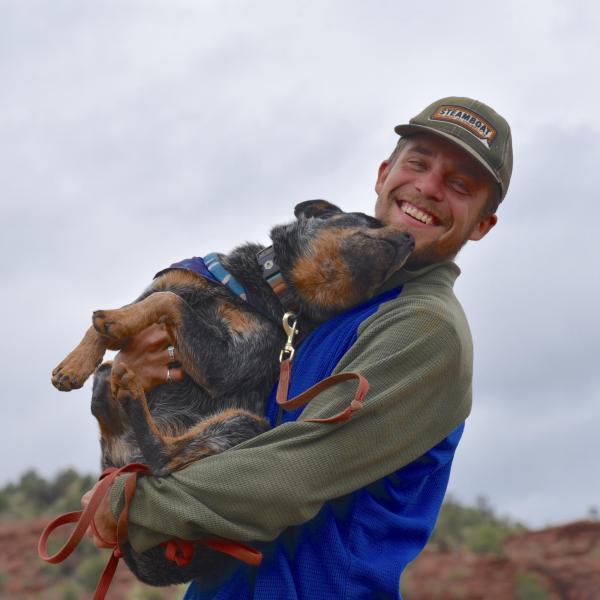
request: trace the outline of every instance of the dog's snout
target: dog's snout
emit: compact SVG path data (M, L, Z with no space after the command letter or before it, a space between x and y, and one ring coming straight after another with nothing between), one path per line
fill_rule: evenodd
M407 246L412 250L413 250L415 246L415 242L414 237L409 233L404 231L403 236L403 237Z
M404 247L412 251L415 246L415 242L414 238L410 233L396 230L392 230L392 234L391 238L395 240L396 244L400 246Z

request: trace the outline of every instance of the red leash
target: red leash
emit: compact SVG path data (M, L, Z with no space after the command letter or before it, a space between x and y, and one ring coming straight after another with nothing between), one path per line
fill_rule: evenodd
M150 469L145 465L138 463L131 463L120 468L107 469L101 476L100 482L85 509L64 514L56 518L45 527L38 542L38 554L44 561L54 564L62 562L72 553L82 540L88 528L91 527L95 535L105 543L113 546L110 558L103 571L92 600L103 600L113 579L119 561L123 554L120 548L121 544L127 540L127 528L129 508L135 492L138 473L150 473ZM193 559L196 543L224 553L253 566L259 566L262 560L262 554L253 548L242 543L216 538L208 538L194 542L186 540L173 539L161 544L165 549L165 557L180 566L186 566ZM104 540L99 534L93 520L100 504L118 475L131 473L125 484L124 495L124 508L117 521L117 540L113 541ZM77 523L62 548L52 555L48 555L47 548L48 539L54 530L68 523Z
M102 574L92 600L102 600L105 596L122 554L119 544L126 539L128 510L135 488L138 473L148 473L149 469L145 464L131 463L120 468L108 469L101 475L100 482L84 510L67 513L58 517L49 523L41 534L38 544L38 555L47 562L54 564L62 562L72 553L82 540L87 530L91 526L95 534L99 534L93 521L95 515L101 502L117 476L126 473L132 473L125 485L125 507L118 520L116 541L108 541L99 536L102 541L113 546L110 558ZM54 530L67 523L76 523L75 527L61 549L51 556L47 554L47 544L49 537Z
M358 373L354 372L345 372L330 376L314 385L304 392L290 400L287 399L291 373L291 363L290 359L286 359L281 362L279 383L276 396L277 403L285 410L293 410L308 403L316 396L328 388L339 383L353 379L358 379L358 386L354 396L350 404L346 409L331 417L319 419L306 419L306 422L325 423L337 423L347 421L351 416L353 412L362 408L364 399L369 389L369 385L367 379Z

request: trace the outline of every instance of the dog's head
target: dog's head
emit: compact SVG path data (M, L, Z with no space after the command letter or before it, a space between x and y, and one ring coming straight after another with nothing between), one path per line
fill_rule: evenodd
M323 200L311 200L295 206L296 223L274 227L271 233L275 255L283 277L294 293L303 313L313 320L320 321L368 299L376 293L391 275L401 268L414 248L414 240L411 235L385 225L373 217L360 213L346 213L336 206Z

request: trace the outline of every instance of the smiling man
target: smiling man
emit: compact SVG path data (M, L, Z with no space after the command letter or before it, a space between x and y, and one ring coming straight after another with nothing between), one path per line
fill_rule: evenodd
M509 124L487 105L471 99L453 97L436 101L408 123L394 129L402 136L391 156L380 165L375 188L378 195L374 214L381 220L413 234L417 245L408 266L395 273L376 298L320 326L306 338L295 354L290 395L296 395L330 374L350 371L362 373L371 384L364 406L348 422L337 425L310 423L305 419L327 418L345 408L354 391L352 383L320 393L301 414L299 410L280 415L272 395L266 408L273 429L226 452L205 459L164 478L142 477L129 512L129 541L140 552L173 537L194 540L214 536L256 544L263 552L263 562L257 569L230 562L227 568L216 570L213 579L192 582L185 599L340 599L400 598L399 581L403 568L420 553L432 532L445 493L453 457L471 407L472 341L466 318L452 288L460 271L452 260L467 240L480 241L497 223L496 210L507 191L512 169L512 145ZM167 350L170 340L155 328L116 356L140 373L149 373L143 383L148 388L164 382L170 359ZM114 539L114 516L122 509L124 481L117 480L96 524L106 539ZM168 377L180 379L185 374L172 367Z
M512 143L508 124L491 109L483 104L466 98L446 98L429 106L407 125L399 125L394 130L402 136L392 156L381 164L375 188L378 196L374 214L382 220L412 233L417 242L409 267L423 266L454 257L467 240L481 240L497 222L496 209L507 190L512 168Z

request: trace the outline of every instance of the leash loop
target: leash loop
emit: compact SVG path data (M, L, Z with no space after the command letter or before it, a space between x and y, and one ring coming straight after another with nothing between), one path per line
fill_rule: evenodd
M369 389L368 379L356 372L345 372L330 376L322 380L292 399L288 399L288 393L291 377L291 360L284 360L281 364L279 381L276 396L276 403L287 411L296 409L309 403L312 399L325 390L339 383L355 379L358 383L355 394L347 408L331 417L318 419L306 419L305 422L322 423L338 423L347 421L355 411L360 410L363 406L364 399Z

